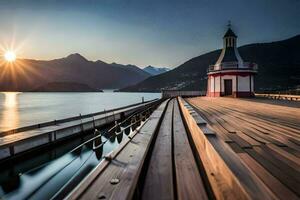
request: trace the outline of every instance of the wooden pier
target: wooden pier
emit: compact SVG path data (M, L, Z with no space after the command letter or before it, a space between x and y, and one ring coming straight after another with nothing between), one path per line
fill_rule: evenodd
M68 199L260 199L264 200L271 199L300 199L300 121L300 110L298 102L278 102L274 100L262 99L243 99L198 97L185 100L181 98L166 100L155 110L143 126L134 132L114 151L105 158L92 173L88 176L69 194Z
M277 99L257 98L246 99L197 97L185 98L178 97L138 104L103 113L97 113L80 120L63 120L58 123L31 129L0 137L0 158L6 159L37 148L68 138L103 125L121 119L131 119L133 113L147 111L147 117L140 119L140 126L129 126L133 131L123 135L122 142L97 165L90 173L84 174L84 179L73 184L67 184L54 195L52 199L152 199L196 199L205 200L209 199L252 200L286 199L293 200L300 199L300 105L298 101L282 101ZM151 107L153 111L151 115L147 110Z

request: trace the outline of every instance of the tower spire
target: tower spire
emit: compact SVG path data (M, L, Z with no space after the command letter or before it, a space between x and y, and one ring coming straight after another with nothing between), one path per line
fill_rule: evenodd
M230 28L231 28L231 20L228 20L228 24L227 27Z

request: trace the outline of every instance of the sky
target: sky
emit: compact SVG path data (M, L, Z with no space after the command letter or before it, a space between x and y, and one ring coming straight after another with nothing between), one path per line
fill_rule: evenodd
M171 0L31 0L0 0L0 45L3 50L10 49L16 51L18 57L46 60L64 57L72 53L79 53L90 60L101 60L109 63L114 62L125 64L134 64L140 66L146 66L150 65L173 68L194 57L222 47L222 38L227 27L228 19L232 24L232 28L238 36L238 45L260 42L267 42L285 39L300 34L300 0Z

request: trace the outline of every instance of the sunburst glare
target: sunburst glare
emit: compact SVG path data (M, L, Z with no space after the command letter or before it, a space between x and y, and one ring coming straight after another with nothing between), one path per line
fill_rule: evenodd
M5 60L9 62L14 62L16 60L16 56L15 52L11 51L6 51L4 55Z

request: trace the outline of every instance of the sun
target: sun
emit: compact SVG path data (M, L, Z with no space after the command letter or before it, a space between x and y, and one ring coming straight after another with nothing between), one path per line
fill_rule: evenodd
M12 51L7 51L6 53L5 51L4 57L6 61L10 62L14 62L16 59L16 54Z

